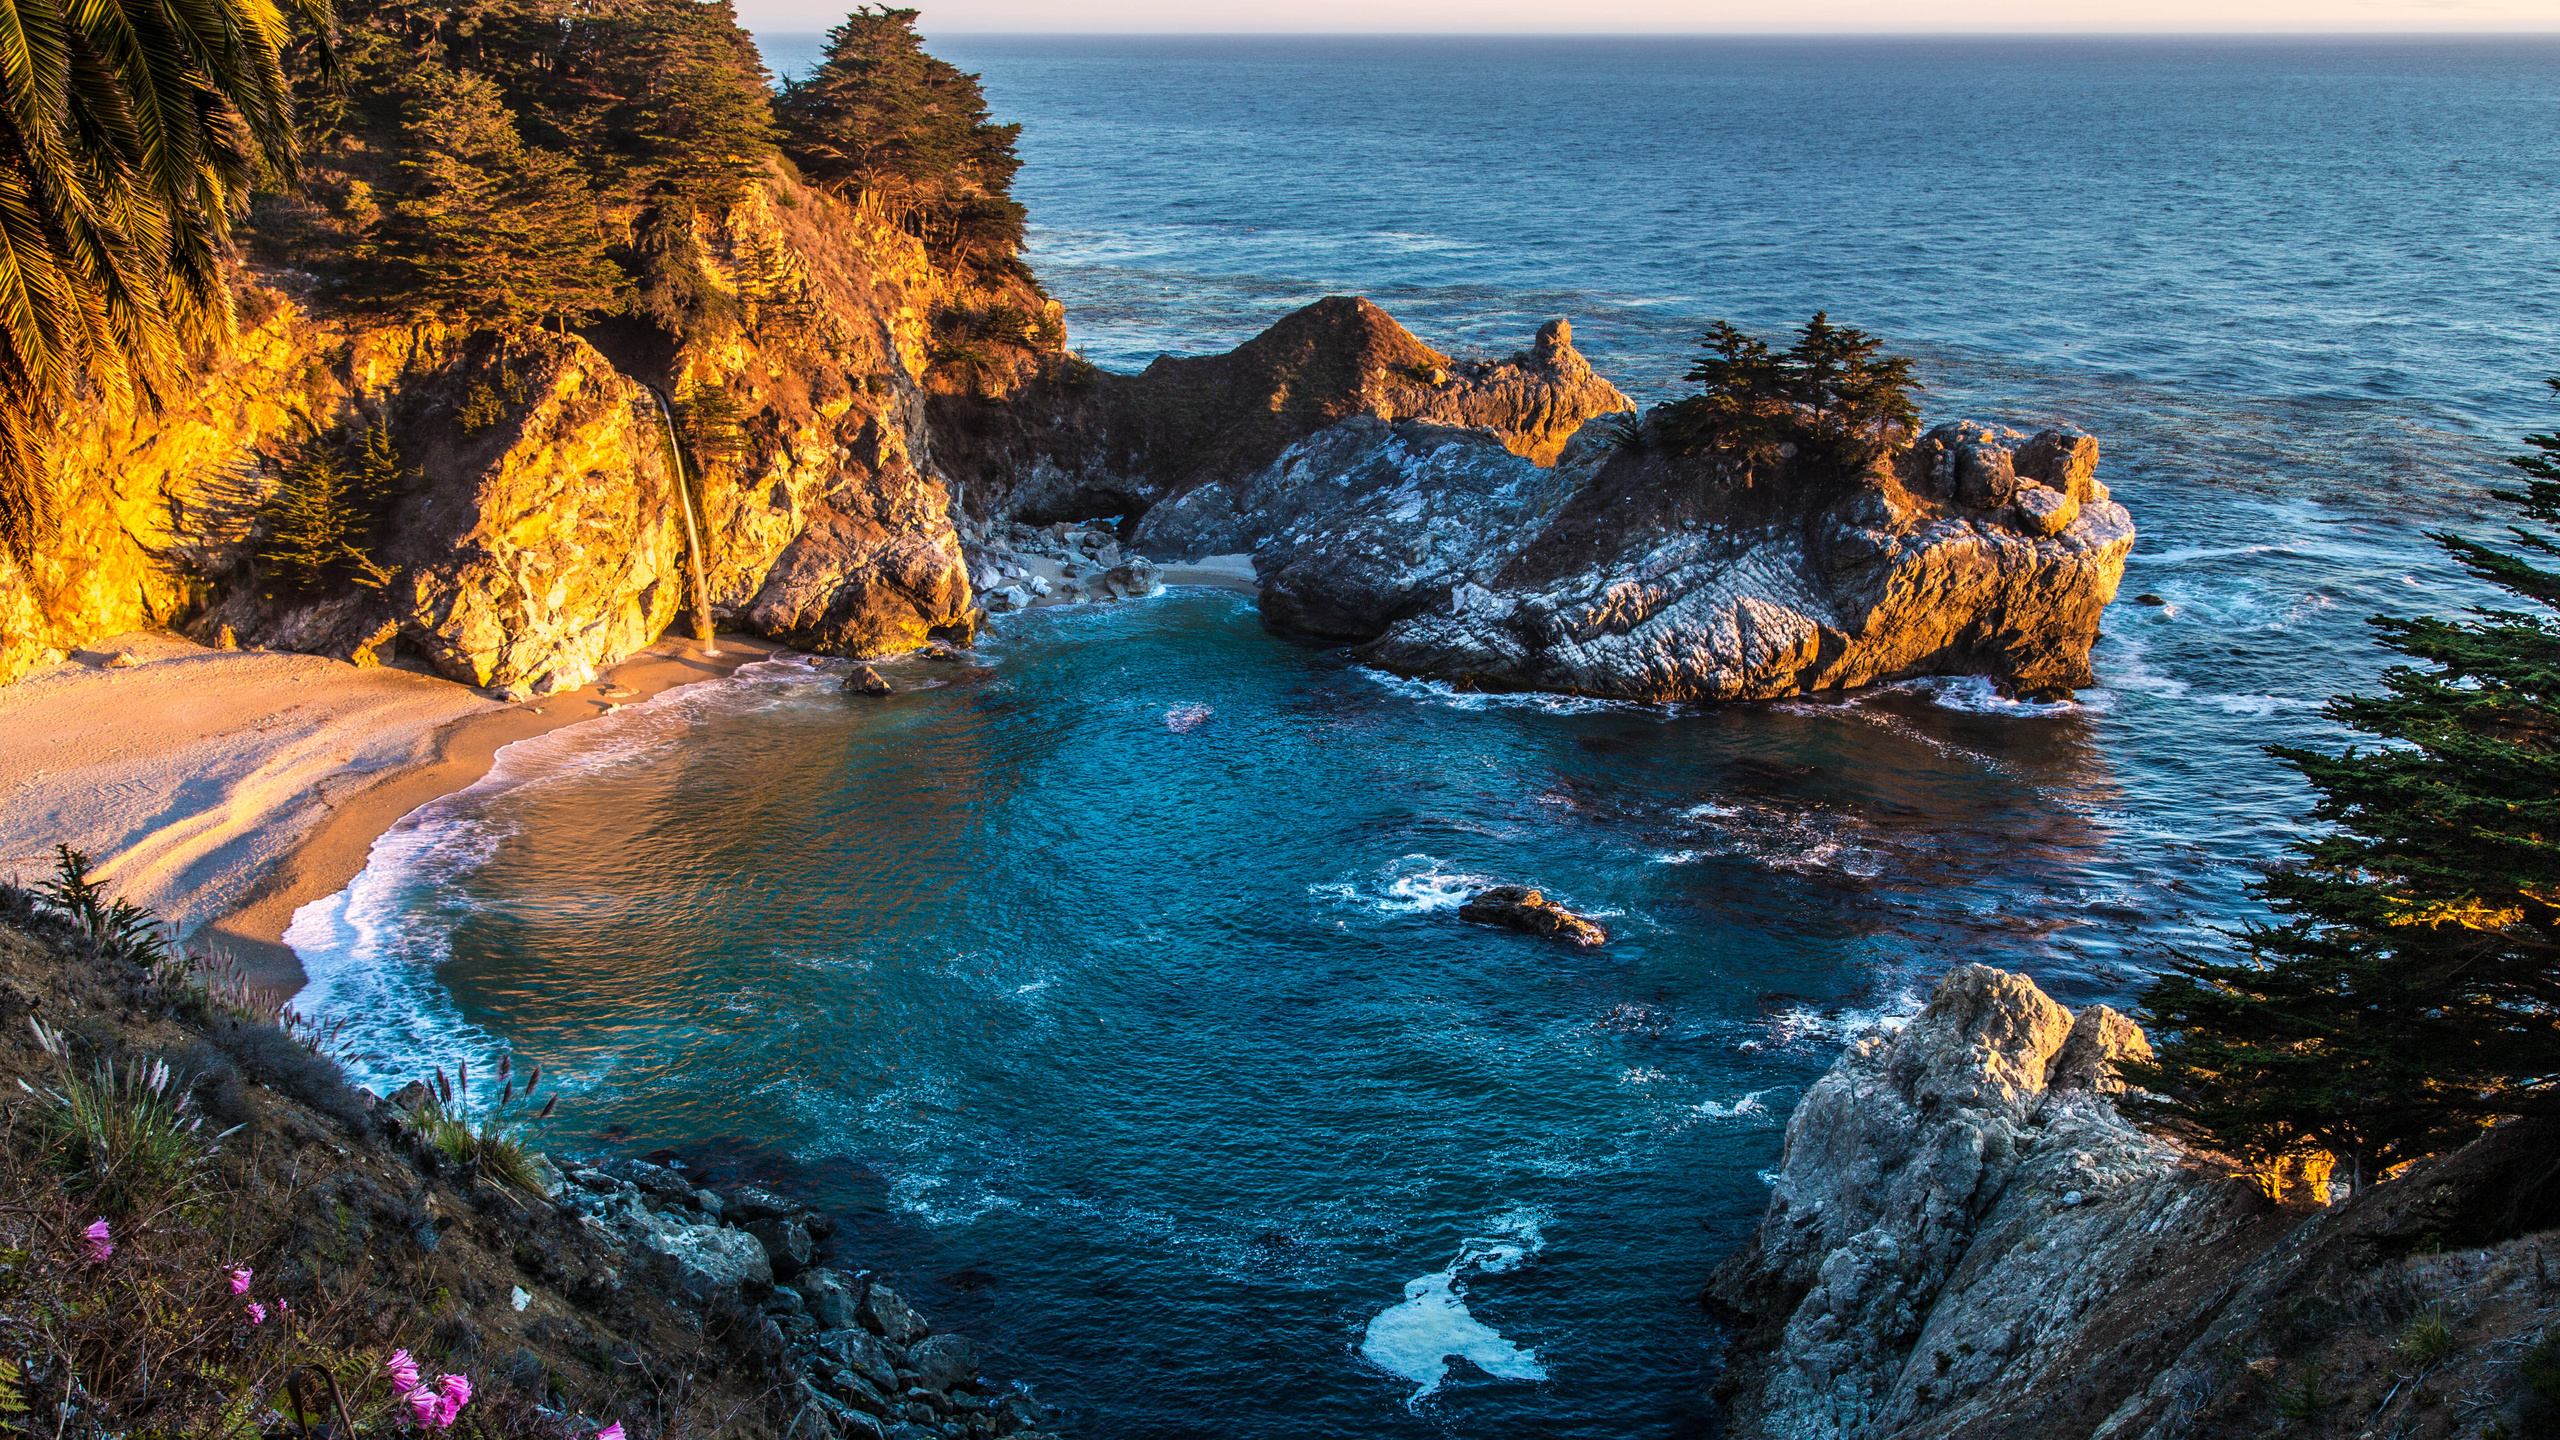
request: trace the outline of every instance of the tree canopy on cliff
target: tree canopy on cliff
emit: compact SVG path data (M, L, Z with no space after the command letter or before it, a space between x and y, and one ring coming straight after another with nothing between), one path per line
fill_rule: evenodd
M2131 1078L2165 1098L2155 1110L2257 1161L2317 1148L2334 1154L2359 1181L2459 1141L2500 1116L2560 1114L2560 573L2534 563L2560 554L2553 532L2514 524L2510 550L2440 531L2431 537L2470 573L2538 609L2481 608L2462 620L2374 618L2383 645L2420 663L2387 670L2381 695L2339 697L2327 713L2381 745L2337 754L2279 745L2269 751L2298 769L2318 794L2313 816L2329 828L2256 886L2275 918L2246 930L2244 955L2183 958L2144 995L2152 1027L2167 1033L2156 1063ZM2532 452L2511 462L2527 476L2524 489L2494 492L2528 521L2560 527L2560 433L2528 436Z
M1684 377L1702 386L1696 394L1656 407L1649 429L1676 453L1714 452L1739 465L1747 482L1793 443L1843 472L1861 471L1918 422L1909 394L1918 388L1908 358L1883 355L1881 338L1829 322L1825 312L1815 312L1783 353L1723 320L1716 321L1700 342L1703 353Z
M0 52L0 538L22 560L52 527L48 456L53 425L81 396L130 388L146 394L184 345L225 329L231 312L218 257L253 186L293 175L299 158L284 55L294 41L288 9L271 0L101 0L66 7L55 0L16 0ZM324 35L330 22L325 0L288 0L291 14Z
M483 77L430 67L418 78L400 166L404 173L379 233L372 284L386 298L409 308L477 319L529 322L556 315L574 324L615 305L621 274L606 257L593 198L568 157L523 142L495 84Z
M937 249L985 269L1009 263L1023 241L1024 211L1009 193L1020 163L1014 149L1021 127L992 122L978 78L924 52L914 10L861 6L829 34L825 59L809 77L786 82L776 106L784 150L812 179L888 211Z

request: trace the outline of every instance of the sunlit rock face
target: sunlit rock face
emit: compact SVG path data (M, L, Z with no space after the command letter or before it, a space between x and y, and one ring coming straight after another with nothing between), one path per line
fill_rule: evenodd
M585 335L471 331L346 310L296 274L242 275L240 333L167 392L159 411L108 400L78 418L63 436L59 526L29 557L0 554L0 682L105 635L157 625L370 664L404 653L461 682L521 694L574 685L661 635L693 603L684 500L693 506L709 607L715 617L828 653L892 653L971 622L973 600L926 430L935 317L963 304L1046 304L1020 282L1002 296L935 266L914 238L776 173L696 224L707 277L734 307L735 324L684 343L611 323ZM256 564L255 504L315 428L386 426L407 471L371 546L385 574L298 591ZM710 460L688 446L683 477L653 390L684 405L717 391L735 415L734 434ZM999 346L979 383L1001 389L1038 365L1038 347Z
M1161 559L1251 551L1273 625L1365 645L1364 656L1391 670L1485 688L1550 690L1648 700L1764 698L1939 674L1985 675L2021 693L2048 694L2091 682L2088 654L2135 537L2131 517L2095 479L2097 441L2074 431L2030 437L1963 422L1940 427L1855 476L1824 475L1793 462L1748 482L1708 458L1629 449L1586 429L1543 468L1484 431L1353 419L1306 438L1251 475L1207 482L1146 513L1134 543Z
M1107 516L1137 517L1207 486L1242 483L1307 438L1348 420L1417 421L1483 430L1505 451L1538 466L1552 465L1586 420L1633 408L1573 347L1569 323L1551 320L1523 349L1505 358L1457 359L1426 344L1365 298L1331 296L1293 312L1229 353L1160 358L1135 376L1055 367L996 402L936 397L936 461L967 485L969 514L1041 523Z

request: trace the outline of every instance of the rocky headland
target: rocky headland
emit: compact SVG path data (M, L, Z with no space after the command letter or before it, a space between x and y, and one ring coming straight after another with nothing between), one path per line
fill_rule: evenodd
M2150 1051L2139 1027L2102 1004L2071 1014L2023 977L1969 964L1950 972L1907 1025L1856 1040L1794 1110L1768 1210L1751 1240L1715 1272L1708 1298L1738 1332L1722 1384L1733 1434L1746 1440L1987 1440L2023 1436L2132 1440L2270 1435L2519 1436L2553 1433L2560 1406L2519 1368L2560 1304L2553 1229L2560 1226L2560 1151L2547 1124L2521 1121L2335 1205L2326 1172L2253 1173L2140 1128L2118 1111L2115 1063Z

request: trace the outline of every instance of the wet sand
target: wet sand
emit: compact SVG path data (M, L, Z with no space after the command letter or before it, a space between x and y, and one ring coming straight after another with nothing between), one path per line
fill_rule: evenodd
M780 648L768 642L723 635L711 657L690 641L666 640L628 659L589 686L511 705L430 675L277 652L222 652L158 632L121 636L0 690L0 871L28 883L49 874L57 842L88 853L112 891L157 910L187 937L236 955L254 983L293 992L305 979L282 934L296 908L340 889L362 870L375 839L414 808L483 778L501 746L576 723L686 683L719 678ZM105 662L126 651L137 663L113 669Z

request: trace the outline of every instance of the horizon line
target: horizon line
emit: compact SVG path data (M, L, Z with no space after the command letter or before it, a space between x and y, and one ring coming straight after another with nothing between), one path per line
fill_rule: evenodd
M2051 29L2043 30L1942 28L1898 30L1310 30L1132 29L1048 30L945 29L927 26L933 38L1082 39L1486 39L1728 39L1732 40L1983 39L2268 40L2560 40L2560 28L2507 30L2191 30ZM755 32L822 35L834 27L805 28L802 22L764 25L742 21L742 28Z

